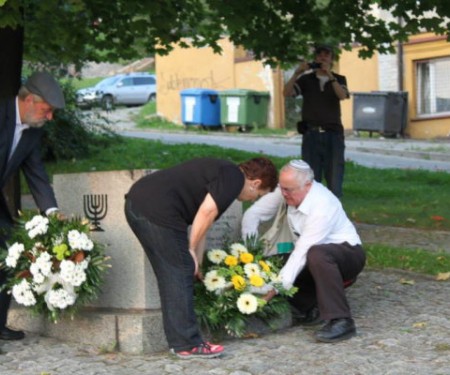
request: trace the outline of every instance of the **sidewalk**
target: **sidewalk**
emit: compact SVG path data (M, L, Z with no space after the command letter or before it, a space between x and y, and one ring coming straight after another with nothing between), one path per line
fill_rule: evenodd
M278 332L251 339L236 339L223 342L226 352L221 358L208 360L182 360L171 357L167 352L150 355L130 355L114 352L108 352L108 348L95 348L29 335L23 341L15 342L0 341L0 374L5 375L95 375L100 374L123 375L168 375L172 374L189 375L325 375L427 375L450 374L450 326L449 307L450 283L435 281L427 277L401 272L365 270L354 285L348 289L349 300L358 329L358 335L353 339L336 344L316 343L313 337L314 328L294 327Z
M346 137L346 147L351 150L385 155L394 155L412 158L445 161L449 161L450 157L450 139L420 140L403 139L399 138L393 139L387 139L374 136L373 138L361 138L351 135Z

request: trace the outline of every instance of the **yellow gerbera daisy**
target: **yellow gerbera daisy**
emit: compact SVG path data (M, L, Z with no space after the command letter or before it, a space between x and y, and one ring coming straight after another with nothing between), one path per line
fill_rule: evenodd
M265 273L266 272L270 272L270 267L265 261L261 260L260 259L259 264Z
M254 257L251 253L248 252L240 254L240 261L245 264L251 263L253 261Z
M224 263L228 266L231 267L236 266L238 263L238 259L235 257L231 255L228 255L225 259Z
M233 285L235 290L241 291L245 289L246 284L245 280L242 276L238 275L234 275L233 277L232 275L231 281Z
M264 285L265 284L264 280L261 276L257 275L252 275L249 280L250 280L250 284L256 287L260 287Z

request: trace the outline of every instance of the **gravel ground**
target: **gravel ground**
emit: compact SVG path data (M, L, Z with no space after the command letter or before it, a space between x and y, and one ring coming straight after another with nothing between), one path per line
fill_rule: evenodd
M143 374L154 375L179 374L184 375L292 375L296 374L321 375L411 375L450 374L450 326L449 305L450 283L434 281L430 278L409 273L365 270L355 285L348 289L348 295L358 329L358 335L353 339L335 344L316 343L313 337L314 328L294 327L252 339L237 339L224 341L226 352L221 358L208 360L195 359L187 361L173 358L167 352L150 355L129 355L122 353L105 353L98 349L31 335L21 342L0 342L0 375L69 375L76 374L91 375L102 374L125 375Z

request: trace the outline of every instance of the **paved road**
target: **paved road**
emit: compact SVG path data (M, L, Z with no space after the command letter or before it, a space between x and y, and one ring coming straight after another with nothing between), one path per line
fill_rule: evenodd
M422 141L389 139L361 139L354 137L348 137L346 141L346 159L367 167L380 168L424 169L436 171L437 170L450 172L450 143L446 141ZM143 131L133 130L120 130L120 134L129 137L134 137L161 141L168 144L181 144L190 143L212 145L254 152L259 152L269 155L285 157L300 157L301 136L283 137L262 137L249 134L232 135L213 132L207 135L194 133L189 131L172 133L167 132Z

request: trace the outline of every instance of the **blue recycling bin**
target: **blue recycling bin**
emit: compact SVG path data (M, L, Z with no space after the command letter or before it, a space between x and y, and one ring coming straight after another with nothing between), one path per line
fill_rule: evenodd
M180 91L181 99L181 115L183 124L188 125L217 126L221 126L220 117L220 99L217 91L209 89L197 88L193 88Z

